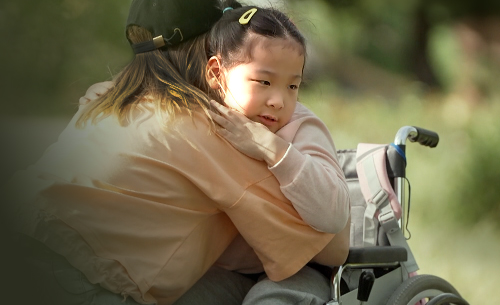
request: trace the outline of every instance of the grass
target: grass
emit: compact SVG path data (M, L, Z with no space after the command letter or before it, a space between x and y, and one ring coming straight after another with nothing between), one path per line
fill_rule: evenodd
M422 218L417 218L411 227L413 237L410 241L410 245L421 268L420 273L436 275L445 279L453 285L470 304L491 304L500 295L497 289L500 284L500 280L497 275L500 270L498 255L500 248L500 239L497 229L489 222L482 222L470 227L450 226L444 225L437 222L429 222Z
M498 117L500 104L492 102L477 106L471 106L456 96L436 95L425 96L416 90L409 90L396 101L370 95L345 97L328 83L322 83L301 92L301 100L327 123L338 148L355 148L358 142L377 143L391 143L398 129L404 125L418 126L435 131L441 136L439 145L432 149L408 142L407 149L408 164L407 175L411 183L412 198L411 203L410 229L412 236L409 242L423 274L431 274L442 277L454 285L470 304L487 304L498 295L500 263L498 256L500 249L500 232L498 222L500 218L500 193L496 179L500 179L500 164L497 160L500 153L500 142Z

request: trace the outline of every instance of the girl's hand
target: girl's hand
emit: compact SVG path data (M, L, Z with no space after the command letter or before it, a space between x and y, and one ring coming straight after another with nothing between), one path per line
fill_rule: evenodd
M98 98L104 94L115 85L113 81L104 81L106 82L102 82L94 84L88 88L85 95L79 99L79 104L82 105L89 103L89 102Z
M212 118L220 127L217 129L217 133L233 145L237 150L250 157L260 161L265 161L271 167L283 158L290 144L269 130L268 128L261 124L248 119L245 115L221 105L214 101L210 103L221 113L219 114L209 111Z

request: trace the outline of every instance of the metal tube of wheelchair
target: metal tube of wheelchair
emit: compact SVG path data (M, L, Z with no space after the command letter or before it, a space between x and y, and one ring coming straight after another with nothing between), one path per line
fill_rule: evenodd
M328 302L325 303L325 305L341 305L341 301L340 299L341 293L340 286L342 275L343 269L344 271L344 266L339 266L339 268L336 274L332 276L331 281L331 295L332 299Z
M401 217L399 223L400 227L404 228L406 222L405 215L406 215L405 210L405 206L404 202L405 198L404 177L395 177L394 182L395 191L397 195L398 200L401 204ZM406 153L406 142L408 138L417 136L418 132L416 128L412 126L402 126L398 131L396 135L394 140L394 144L398 146Z
M398 200L401 205L401 217L399 221L400 228L404 228L406 223L405 214L406 216L405 209L405 188L404 179L401 177L396 177L394 180L394 185L396 194L398 198Z
M439 136L436 132L419 127L413 126L402 126L398 131L395 138L394 143L396 145L405 153L406 147L406 142L408 139L412 142L417 142L424 146L432 148L437 146L439 142ZM404 177L396 177L394 183L395 187L395 191L397 192L398 199L402 206L402 214L401 219L399 223L402 228L406 225L404 200L405 200Z

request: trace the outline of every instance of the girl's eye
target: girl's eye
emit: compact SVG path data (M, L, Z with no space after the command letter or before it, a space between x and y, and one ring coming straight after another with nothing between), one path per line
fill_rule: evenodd
M296 90L300 87L297 85L290 85L289 88L293 90Z
M270 86L270 82L269 81L261 80L255 80L262 85L266 86Z

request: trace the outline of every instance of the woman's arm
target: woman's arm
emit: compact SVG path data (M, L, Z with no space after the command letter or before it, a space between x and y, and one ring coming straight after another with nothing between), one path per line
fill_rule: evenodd
M228 270L236 271L241 273L250 274L259 273L264 271L262 263L259 259L254 250L250 246L244 239L241 235L237 235L237 236L224 252L219 258L215 264L215 265L219 266Z
M238 235L226 250L220 257L215 264L221 267L230 270L248 274L263 272L264 270L261 262L254 251L241 235ZM340 266L345 263L349 252L350 242L350 216L347 224L343 230L334 236L334 238L327 244L325 248L314 257L311 261L312 262L331 267Z
M263 272L264 270L261 262L258 258L255 252L244 239L241 235L238 235L220 257L215 264L221 267L230 270L248 274ZM310 261L313 262L332 267L342 265L346 260L349 252L350 240L350 217L348 223L342 231L335 235L335 237L326 245L327 246Z

